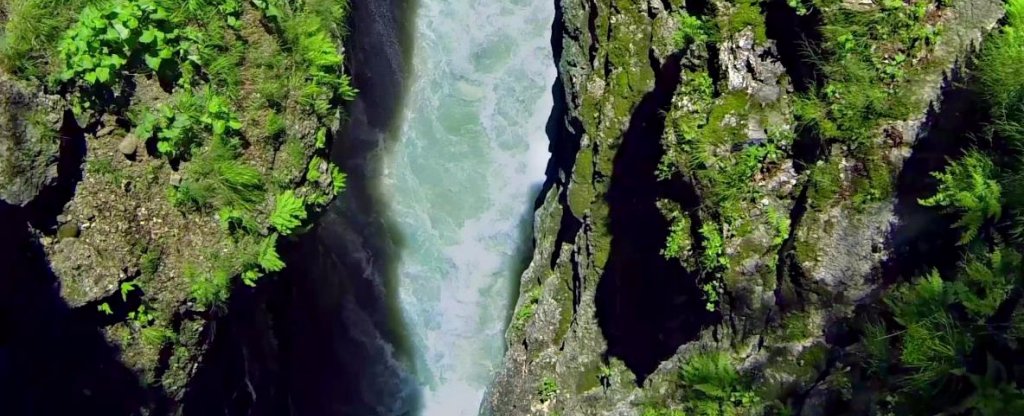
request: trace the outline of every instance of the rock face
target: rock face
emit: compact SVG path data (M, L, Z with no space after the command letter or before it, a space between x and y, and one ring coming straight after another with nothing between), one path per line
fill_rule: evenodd
M24 206L34 198L42 188L53 181L57 174L57 162L59 143L58 129L60 125L61 116L57 97L46 96L5 76L0 75L0 199L12 204Z
M864 204L836 197L824 204L813 195L808 168L817 162L792 141L780 146L784 154L750 175L758 197L735 203L744 220L725 224L719 236L720 253L700 265L713 240L701 228L724 214L706 211L717 202L713 184L700 169L681 169L683 174L662 171L666 159L685 162L696 150L726 160L744 149L798 133L794 118L795 86L807 85L792 60L795 36L780 34L780 22L769 22L768 39L763 39L764 27L746 27L727 34L709 51L698 45L682 51L672 38L683 23L682 12L708 13L678 1L605 1L561 0L554 35L565 110L553 116L561 128L552 138L554 172L534 221L536 251L521 280L521 293L506 338L509 352L481 408L488 415L639 415L646 409L682 409L678 370L693 354L715 350L730 353L738 369L754 376L757 388L785 403L788 398L819 412L831 386L842 384L845 375L826 364L827 351L846 347L828 344L824 337L880 284L883 264L895 249L893 230L901 224L892 192ZM939 18L946 29L928 58L934 65L909 81L921 99L910 120L886 121L876 133L888 171L899 173L915 142L931 133L927 109L942 107L942 90L959 71L959 61L1001 17L1001 4L985 0L960 1ZM695 115L702 115L700 129L730 132L735 144L681 151L679 135ZM837 151L829 163L839 167L840 189L855 188L856 164ZM720 27L730 27L738 11L713 1ZM664 242L673 237L686 255L674 260ZM711 281L702 272L710 262L718 279ZM899 131L903 141L887 140L890 131ZM700 86L719 79L714 93ZM793 22L803 19L790 10L787 15Z

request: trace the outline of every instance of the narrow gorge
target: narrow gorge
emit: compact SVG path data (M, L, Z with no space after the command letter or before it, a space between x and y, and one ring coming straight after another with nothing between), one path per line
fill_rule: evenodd
M418 416L1004 415L1024 413L1024 106L1024 0L0 0L0 261L9 266L0 272L0 414Z
M504 351L503 333L510 314L518 274L531 242L529 231L534 199L543 181L548 157L545 127L552 104L550 89L556 75L551 59L549 30L554 12L548 0L501 2L470 0L423 0L416 5L409 89L394 148L384 157L383 190L400 234L396 283L398 297L415 356L415 371L424 387L422 415L474 415Z

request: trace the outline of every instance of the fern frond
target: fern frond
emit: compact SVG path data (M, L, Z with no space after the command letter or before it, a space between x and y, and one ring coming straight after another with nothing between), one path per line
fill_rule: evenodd
M275 228L283 235L288 235L301 225L302 220L306 219L306 211L305 204L302 198L295 196L294 192L290 190L281 194L276 198L275 209L270 217L270 224Z

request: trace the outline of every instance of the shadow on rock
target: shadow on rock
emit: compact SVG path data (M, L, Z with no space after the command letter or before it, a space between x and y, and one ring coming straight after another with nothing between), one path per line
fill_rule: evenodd
M0 202L0 262L4 269L0 283L0 413L7 415L62 415L66 414L111 415L135 415L166 398L161 391L144 388L135 374L120 361L116 349L108 344L98 329L98 323L90 320L95 314L71 309L60 297L57 280L49 267L44 253L29 228L27 215L22 209Z

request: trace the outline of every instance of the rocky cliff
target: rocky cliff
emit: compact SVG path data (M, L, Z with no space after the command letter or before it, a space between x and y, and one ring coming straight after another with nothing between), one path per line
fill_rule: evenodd
M990 1L918 2L824 1L804 2L559 0L554 42L560 74L552 140L553 160L543 201L535 214L535 256L521 279L520 297L508 331L506 360L481 409L485 414L668 415L697 406L680 381L684 366L708 357L747 376L750 385L721 393L734 411L750 404L814 415L841 408L860 415L866 405L849 397L850 372L838 358L854 350L847 326L857 307L872 302L886 281L911 270L914 256L954 244L930 231L946 228L913 207L924 186L920 178L941 167L970 122L971 100L955 85L971 52L1002 15L1002 4Z

